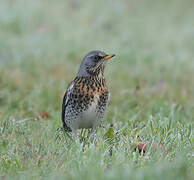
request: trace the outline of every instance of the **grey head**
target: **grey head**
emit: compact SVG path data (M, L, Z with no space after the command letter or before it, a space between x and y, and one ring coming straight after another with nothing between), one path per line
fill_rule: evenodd
M106 62L107 62L107 60L115 56L114 54L106 54L105 52L97 50L96 50L89 52L83 59L78 72L77 77L81 77L96 76L103 75Z

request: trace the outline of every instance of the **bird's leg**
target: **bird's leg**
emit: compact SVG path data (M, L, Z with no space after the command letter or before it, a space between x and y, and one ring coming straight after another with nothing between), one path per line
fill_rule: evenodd
M77 137L77 130L76 129L72 129L72 137L75 141Z
M92 143L94 142L94 138L96 133L96 127L93 127L91 133L90 132L90 137L89 138Z

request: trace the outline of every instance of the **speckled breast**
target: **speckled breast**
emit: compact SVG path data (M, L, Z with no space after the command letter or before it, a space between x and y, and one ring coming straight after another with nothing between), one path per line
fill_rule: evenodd
M74 98L74 109L77 109L77 112L79 112L79 117L77 121L78 128L90 128L96 125L100 124L101 121L104 116L105 111L107 103L109 98L109 94L107 86L104 78L92 77L83 78L85 77L78 77L80 78L76 78L74 82L75 82L74 87L75 85L74 91L71 96L73 100Z

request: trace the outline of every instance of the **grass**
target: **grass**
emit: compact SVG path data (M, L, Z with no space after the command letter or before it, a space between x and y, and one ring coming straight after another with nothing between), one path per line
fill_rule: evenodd
M137 1L130 0L116 1L91 1L67 0L45 1L1 0L0 5L0 179L141 179L194 179L193 144L194 96L193 92L194 86L194 55L193 51L194 23L193 1L186 0L158 1L151 0ZM87 135L87 131L80 132L79 136L82 141L76 143L67 138L62 132L56 132L57 128L62 127L60 118L62 98L68 83L75 75L82 57L89 51L94 49L100 49L118 55L107 66L105 75L110 88L111 98L102 127L97 132L95 144L91 144L83 134ZM133 149L136 142L149 142L148 148L143 156ZM154 143L159 146L153 150ZM113 124L112 131L109 129Z

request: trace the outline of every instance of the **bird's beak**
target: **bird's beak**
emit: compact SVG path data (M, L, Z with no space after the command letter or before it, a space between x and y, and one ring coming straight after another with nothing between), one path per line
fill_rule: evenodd
M111 54L109 55L105 55L103 59L103 60L107 60L115 56L115 54Z

